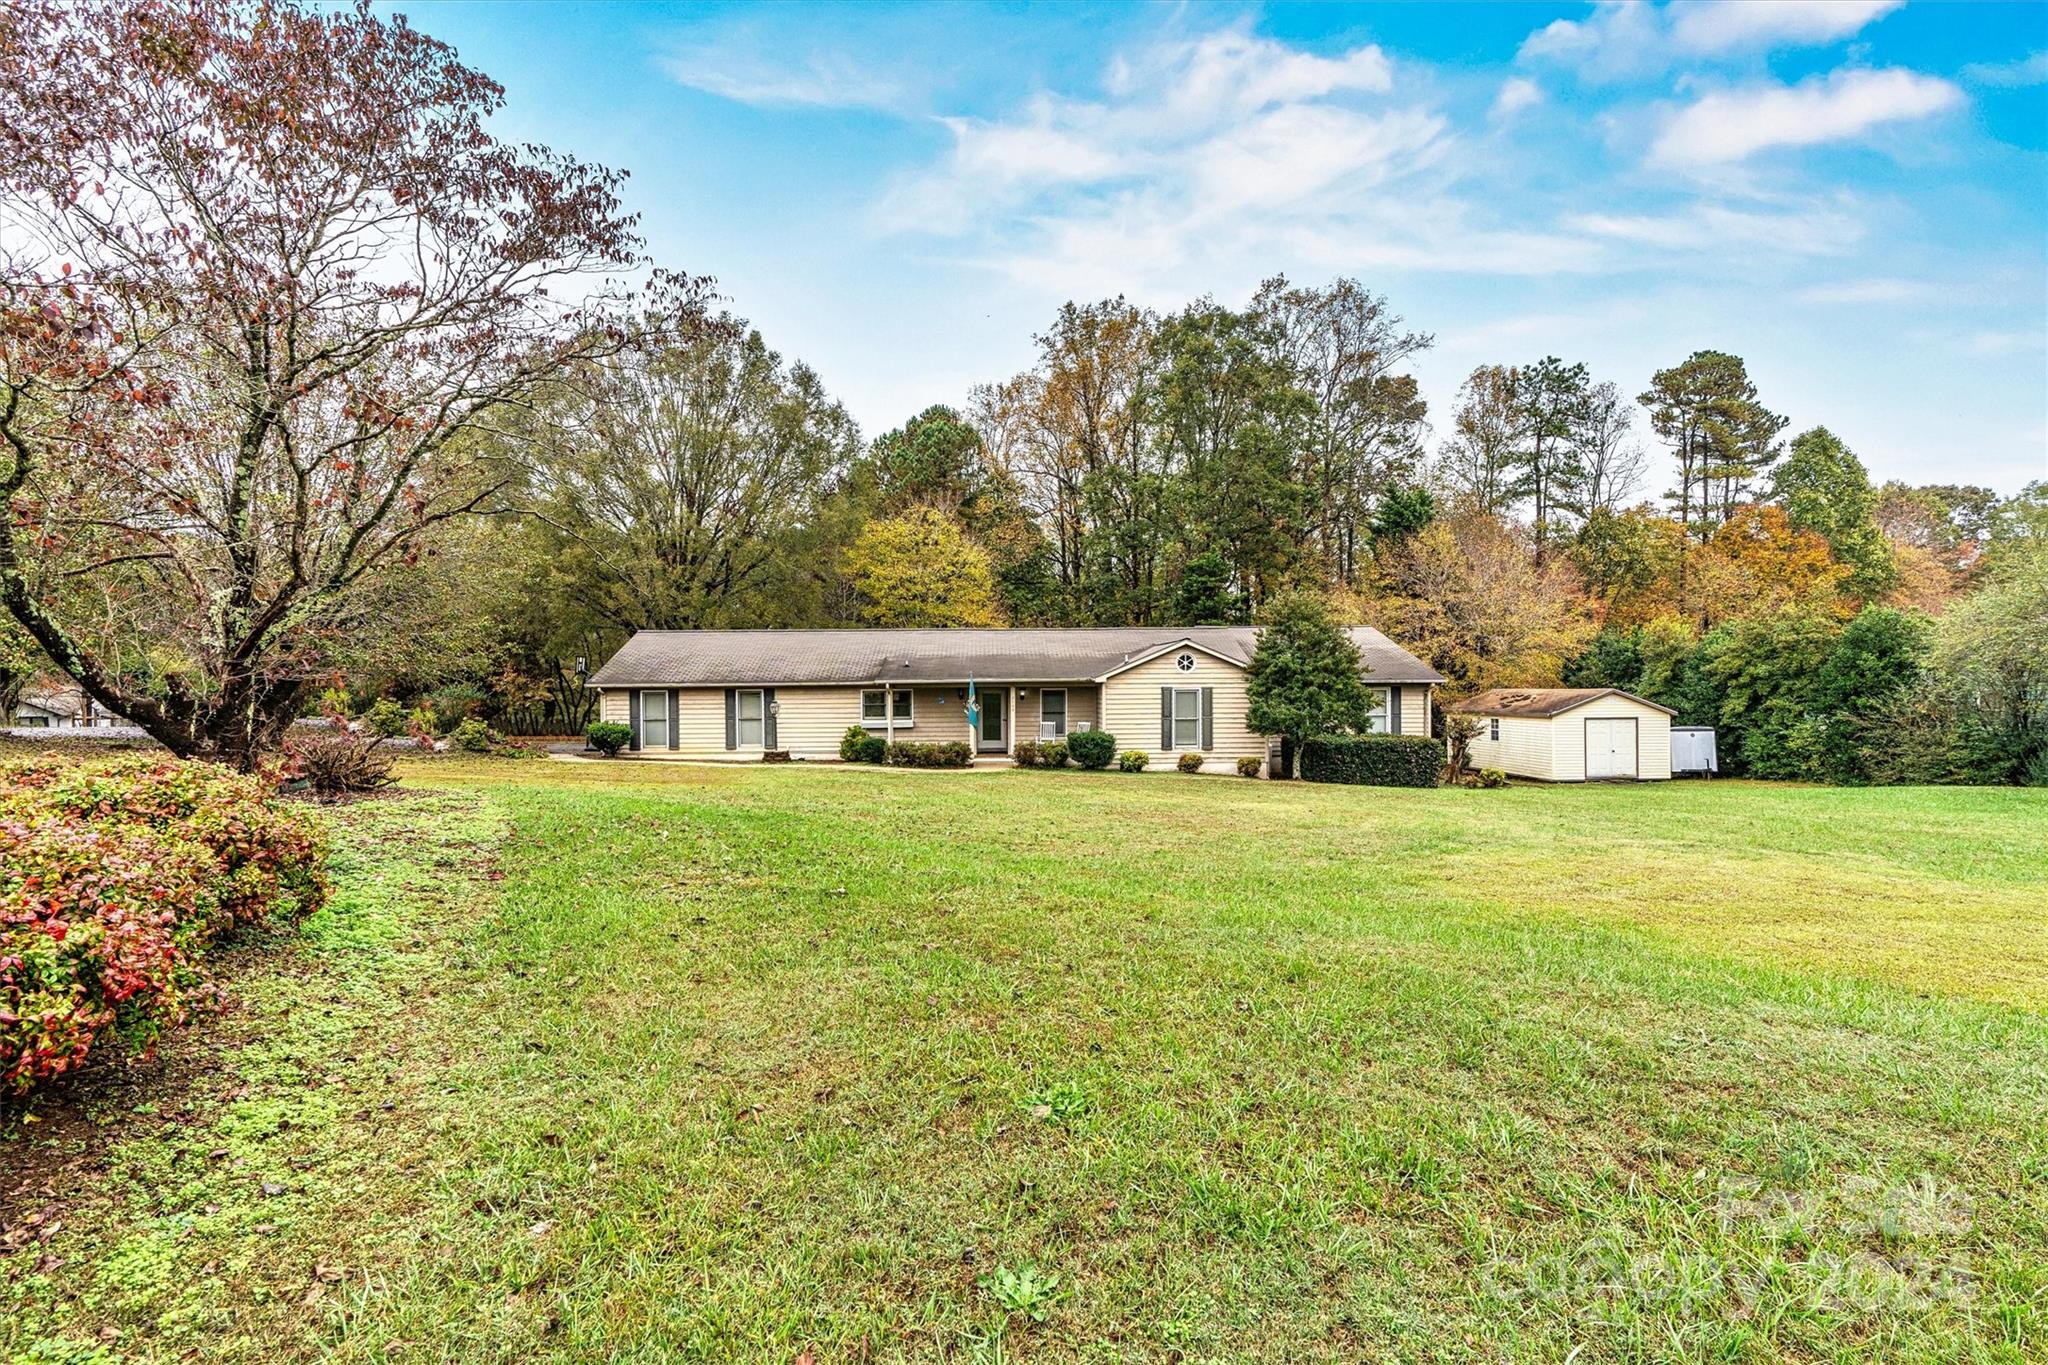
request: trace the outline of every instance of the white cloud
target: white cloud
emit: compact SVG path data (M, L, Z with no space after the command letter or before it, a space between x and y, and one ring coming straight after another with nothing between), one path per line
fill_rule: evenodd
M1759 151L1776 147L1812 145L1854 139L1882 124L1926 117L1962 103L1962 92L1950 82L1903 69L1843 70L1788 86L1766 83L1711 93L1680 110L1667 121L1652 147L1652 159L1665 164L1698 166L1739 161Z
M1035 288L1081 294L1097 289L1137 293L1148 280L1194 280L1197 293L1232 273L1269 271L1275 259L1346 254L1340 270L1392 260L1424 268L1437 259L1518 271L1539 271L1573 254L1571 244L1545 243L1537 232L1512 240L1487 234L1444 189L1457 143L1444 116L1419 102L1394 98L1393 66L1376 46L1323 56L1235 29L1159 41L1114 60L1094 98L1040 95L1003 118L942 120L953 141L939 161L896 180L877 203L873 222L882 230L953 238L990 269Z
M721 97L754 106L895 109L903 104L907 92L899 82L837 53L814 53L793 63L762 58L727 43L707 43L675 48L656 59L661 68L677 83Z
M1851 36L1904 0L1679 0L1661 7L1638 0L1600 0L1585 19L1555 21L1529 35L1518 52L1519 59L1572 66L1587 80L1614 81L1659 75L1687 57L1712 57L1792 46L1824 45Z
M1492 115L1497 118L1506 118L1542 102L1544 96L1541 88L1535 81L1522 77L1512 77L1503 83L1492 106Z
M2026 57L2003 63L1972 63L1962 68L1961 75L1965 80L1980 85L1996 87L2024 87L2048 83L2048 48L2034 52Z
M1901 6L1901 0L1682 0L1667 7L1674 39L1680 47L1693 52L1714 53L1781 46L1827 44L1855 34L1873 20Z
M1810 286L1799 290L1795 296L1799 301L1820 304L1884 304L1910 302L1930 297L1933 291L1927 285L1912 281L1889 278L1873 278Z
M1564 226L1591 236L1648 248L1694 253L1719 249L1753 250L1759 248L1798 255L1838 254L1854 246L1863 236L1862 223L1853 213L1821 205L1780 212L1734 209L1718 204L1696 204L1677 211L1661 213L1581 213L1567 216Z

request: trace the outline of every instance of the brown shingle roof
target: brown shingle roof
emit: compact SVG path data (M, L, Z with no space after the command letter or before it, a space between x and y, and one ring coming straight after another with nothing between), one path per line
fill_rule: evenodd
M1491 690L1443 707L1447 712L1489 716L1536 718L1549 718L1604 697L1620 696L1671 715L1677 714L1669 708L1617 688L1548 689L1506 688Z
M1045 629L860 629L640 631L590 678L590 686L655 686L863 684L886 679L914 683L962 683L968 678L1009 682L1079 682L1103 676L1154 650L1188 640L1239 666L1249 661L1257 638L1256 627L1160 627ZM1369 626L1348 628L1373 682L1438 683L1443 677Z

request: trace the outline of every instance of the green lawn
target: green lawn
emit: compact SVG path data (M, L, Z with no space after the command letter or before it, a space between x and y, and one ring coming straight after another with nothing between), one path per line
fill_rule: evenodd
M674 1360L2044 1360L2048 1337L2048 798L2010 790L1815 790L1736 784L1424 792L1332 789L1168 775L968 774L510 762L420 763L407 784L433 792L336 810L341 892L300 941L255 948L228 967L236 1008L77 1115L56 1104L14 1134L6 1221L20 1249L0 1260L0 1358L69 1341L133 1359Z

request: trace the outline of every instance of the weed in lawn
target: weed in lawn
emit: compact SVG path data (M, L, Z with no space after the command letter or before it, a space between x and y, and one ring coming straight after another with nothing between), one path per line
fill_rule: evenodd
M1043 1323L1061 1296L1061 1276L1027 1260L1015 1266L1000 1266L981 1278L977 1283L1005 1312L1022 1316Z

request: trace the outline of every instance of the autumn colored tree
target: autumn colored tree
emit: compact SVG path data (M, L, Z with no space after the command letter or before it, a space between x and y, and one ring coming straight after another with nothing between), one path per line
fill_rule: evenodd
M995 582L987 553L974 543L952 519L932 508L916 507L898 516L871 522L845 554L845 569L861 600L860 617L866 624L889 627L993 626L1002 624L995 606Z
M1380 561L1380 580L1364 600L1373 621L1452 680L1453 693L1462 694L1500 685L1556 686L1566 663L1577 656L1597 631L1573 570L1561 555L1539 564L1528 529L1498 517L1468 512L1439 518L1388 552Z
M1678 463L1678 487L1665 496L1676 503L1680 525L1703 541L1712 535L1717 498L1721 521L1732 515L1748 480L1767 467L1776 454L1775 437L1786 421L1762 406L1742 358L1718 351L1699 351L1677 366L1658 371L1638 400L1649 412L1652 430L1670 445ZM1689 555L1680 556L1677 591L1682 605L1689 607Z
M1784 509L1770 504L1749 504L1737 509L1696 559L1695 608L1709 624L1799 605L1820 613L1847 614L1840 595L1851 570L1836 560L1826 540L1816 532L1794 529Z
M620 174L492 135L502 89L396 15L223 0L14 0L0 29L0 217L10 225L0 266L0 498L0 603L100 704L129 717L175 752L254 765L292 719L335 638L379 629L372 589L440 523L492 507L511 476L475 433L487 415L628 338L603 323L601 279L639 264L632 221L618 206ZM697 288L679 280L669 317L692 318Z

